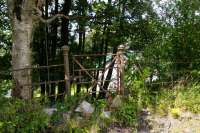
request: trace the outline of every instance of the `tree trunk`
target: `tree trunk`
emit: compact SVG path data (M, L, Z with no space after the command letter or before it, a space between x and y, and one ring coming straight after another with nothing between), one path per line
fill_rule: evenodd
M61 28L61 46L68 45L69 45L69 20L67 20L63 18L62 17ZM69 90L69 88L65 88L65 87L64 83L59 83L58 88L58 94L64 94L62 95L58 95L57 98L58 100L63 101L65 96L65 94L64 96L65 90ZM63 8L61 12L62 13L67 16L68 16L71 8L71 0L64 0ZM64 79L64 75L62 71L60 74L62 78L63 77L62 79Z
M14 70L17 69L21 69L26 68L31 66L31 45L32 37L33 21L31 15L32 15L32 11L34 4L34 0L27 0L20 2L22 3L17 3L12 0L8 0L8 4L10 15L12 21L13 31L12 42L13 40L12 51L12 67ZM31 70L29 69L26 69L18 71L13 71L13 78L16 84L16 85L12 92L13 96L25 99L31 99L32 95L31 84L32 83L31 78Z

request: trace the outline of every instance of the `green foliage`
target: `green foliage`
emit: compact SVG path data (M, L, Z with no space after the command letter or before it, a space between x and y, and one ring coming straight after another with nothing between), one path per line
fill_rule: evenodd
M104 113L103 115L103 111L105 114L104 110L105 111L107 106L108 106L105 99L98 99L97 101L96 99L94 103L95 111L91 117L91 125L97 125L99 126L95 128L99 128L102 132L103 129L103 131L108 128L108 127L113 121L113 119L111 115L107 117L106 118ZM94 128L96 127L94 126L90 128Z
M126 80L125 84L127 89L129 89L129 93L136 99L137 99L139 108L147 107L146 106L151 103L152 98L151 100L150 90L146 85L145 81L150 75L150 71L151 71L149 67L146 67L142 69L141 68L137 68L134 70L131 68L127 68L126 73L126 75L125 80ZM138 56L133 57L135 58L131 58L133 62ZM139 67L141 66L137 66L135 67Z
M57 111L53 113L53 115L51 117L51 123L53 124L57 124L62 123L63 119L63 113L66 113L73 110L78 104L81 99L82 96L78 95L80 96L76 95L78 96L70 96L66 98L64 102L57 102L56 105Z
M198 84L193 84L193 85L189 87L183 88L183 90L180 90L180 91L177 95L174 105L176 106L174 107L182 108L186 110L188 110L194 113L200 113L200 85Z
M105 110L106 104L106 100L104 99L98 99L100 100L95 100L94 107L95 105L95 113L96 111L97 115L101 115L100 114L103 110L104 108Z
M193 85L185 87L183 86L179 86L173 89L174 90L169 90L165 89L157 95L157 102L156 107L157 113L161 114L162 115L166 115L171 112L172 113L171 111L175 109L176 112L176 109L179 109L183 111L190 111L194 113L200 113L200 93L199 94L200 89L200 85L198 84L193 84ZM175 112L174 114L176 114Z
M68 132L73 133L71 132L78 133L97 133L100 131L100 127L96 124L98 123L91 123L91 121L87 120L83 120L82 123L78 123L75 119L71 119L66 122Z
M181 117L180 116L180 112L181 112L179 108L173 108L172 107L171 112L172 117L177 118Z
M74 95L76 96L68 97L64 103L58 103L57 106L57 111L55 112L54 113L51 118L51 124L53 127L52 131L53 130L55 132L67 132L84 133L88 133L92 132L96 133L100 131L106 131L106 130L111 123L113 122L113 118L111 116L109 117L105 117L103 114L104 109L107 107L107 104L105 99L92 99L84 96L76 95L78 96ZM77 107L84 99L90 103L93 103L94 108L95 106L95 111L93 112L91 116L83 116L83 115L79 113L74 111Z
M113 112L113 114L115 118L120 125L127 126L136 126L137 121L138 107L136 100L137 99L133 99L135 98L129 96L127 99L124 99L123 103L117 110Z
M4 80L0 82L0 97L1 97L7 94L8 90L12 89L13 85L12 81L10 80Z
M174 102L176 98L176 91L172 90L169 90L162 88L162 91L157 94L156 97L156 105L152 106L156 108L155 111L161 115L167 115L169 110L171 109L169 108L174 108Z
M43 109L38 102L34 101L31 102L25 101L18 99L12 99L0 98L1 109L0 110L0 132L7 133L28 133L26 132L32 133L36 133L45 131L48 125L49 119L47 115L41 110Z
M33 52L35 59L34 64L45 65L48 60L50 64L60 63L60 48L63 44L62 41L68 38L65 42L69 42L70 50L71 54L78 53L106 53L118 45L127 43L130 47L130 54L125 77L125 83L130 95L129 99L125 99L123 105L113 113L118 122L126 126L135 125L137 118L137 111L141 108L151 107L156 108L159 113L166 115L171 110L175 117L178 115L176 108L182 108L196 113L200 112L200 105L199 84L185 87L179 86L178 89L170 84L162 85L157 81L162 81L167 82L172 80L178 80L184 77L192 77L190 82L199 82L199 61L200 49L199 2L198 0L188 1L190 0L177 0L167 1L165 6L156 2L161 10L156 17L156 14L151 3L145 0L129 0L117 2L106 1L75 1L69 4L59 3L58 7L63 10L64 14L68 15L69 11L72 16L80 16L84 17L93 14L95 19L76 19L72 21L66 22L62 19L58 23L50 24L46 32L43 23L37 28L34 36L33 49L38 52ZM35 104L17 100L17 101L1 99L2 106L1 113L7 114L5 118L0 116L0 129L4 129L8 132L33 132L38 131L46 126L46 122L39 124L42 119L48 120L40 111L34 108ZM10 79L10 73L7 69L10 67L11 31L8 17L7 17L5 0L0 0L0 28L0 66L5 74L0 73L0 97L5 94L8 89L12 88L12 84L10 80L3 79ZM67 122L67 124L73 132L89 132L90 125L99 125L100 128L105 125L100 125L101 121L110 122L112 118L108 119L102 118L101 114L106 105L106 100L91 100L95 107L95 113L88 119L83 121L86 127L80 127L73 119ZM58 103L57 106L58 111L54 113L51 119L51 124L55 125L64 122L63 114L73 110L78 105L82 98L78 95L73 97L67 97L64 103ZM91 66L101 68L105 64L109 57L105 59L100 58L80 62L87 68ZM153 82L159 85L151 85L152 81L146 82L147 79L154 74L154 70L158 72L159 80ZM39 79L47 81L41 74L33 73L33 80ZM62 73L56 77L57 71L50 80L58 79ZM53 15L57 12L52 8L48 15ZM61 26L61 34L58 34L57 28ZM51 56L47 61L46 56L48 51ZM78 32L73 35L68 31L73 31ZM46 37L47 46L43 44ZM68 26L72 29L64 31ZM183 73L184 70L189 71L187 74ZM85 33L91 29L92 33ZM73 113L74 117L79 114ZM67 128L65 124L63 131ZM50 2L52 7L54 2ZM28 124L24 125L23 121ZM49 70L53 73L54 70ZM29 110L24 110L25 107ZM139 53L134 51L140 51ZM94 77L98 77L96 74Z
M0 61L1 59L0 64L1 69L0 71L0 81L1 83L1 79L6 80L10 79L10 73L8 71L11 65L10 61L11 57L10 50L11 52L11 27L10 20L8 16L7 9L6 0L0 0ZM3 73L1 73L4 69L6 71Z

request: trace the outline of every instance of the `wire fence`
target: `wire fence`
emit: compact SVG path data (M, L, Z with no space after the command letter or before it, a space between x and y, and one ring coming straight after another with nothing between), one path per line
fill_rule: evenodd
M93 54L71 55L68 57L69 63L69 75L68 79L65 79L66 73L65 69L66 65L65 63L61 64L56 64L44 66L34 65L30 67L16 69L12 69L5 71L0 71L0 77L7 76L11 77L12 73L16 71L22 72L27 70L31 70L32 82L31 84L23 84L23 86L28 86L32 88L33 94L37 97L54 97L54 99L57 97L67 95L66 88L66 82L70 84L70 96L78 93L86 93L91 94L103 92L115 92L119 93L124 87L122 81L124 83L123 76L122 67L125 67L128 72L127 74L138 78L142 80L147 87L151 87L157 85L161 87L172 87L178 84L181 85L185 85L191 81L194 82L200 82L200 70L198 66L200 65L200 59L194 59L187 57L187 58L168 60L170 59L151 59L143 57L138 59L137 54L141 54L141 52L136 52L132 53L133 58L129 58L126 53L122 52L114 54L112 53L105 54L99 53ZM148 76L144 77L144 72L147 67L148 69ZM107 77L108 74L112 69L112 73L110 78ZM129 79L126 84L127 84L135 79ZM80 88L81 92L77 92L77 88ZM105 84L109 84L105 90ZM129 77L126 74L125 77ZM191 61L188 60L191 59ZM37 92L37 94L34 93Z
M129 81L130 80L141 80L147 88L151 88L156 86L158 88L168 87L171 88L176 86L177 85L185 86L190 85L194 83L199 83L200 81L200 69L199 67L200 63L200 59L192 58L188 57L186 58L166 59L162 58L162 59L155 58L155 59L149 57L145 57L138 54L142 54L140 52L136 53L135 53L131 56L133 56L130 61L127 65L127 69L129 69L127 75L131 75L132 76L127 76Z
M91 94L105 92L115 92L119 91L120 83L120 76L119 72L120 68L119 59L119 55L110 53L106 54L92 54L74 55L70 55L69 58L70 63L67 64L69 68L69 78L65 79L66 74L65 69L67 67L66 64L60 64L48 65L44 66L34 65L30 67L15 69L11 69L7 71L0 71L0 77L7 75L11 76L13 72L18 72L22 73L30 69L31 73L32 80L31 84L23 84L20 86L27 86L31 88L33 93L33 97L41 97L45 98L47 97L56 99L56 97L63 96L63 97L67 94L66 89L69 89L65 87L66 82L70 83L70 90L70 95L73 95L77 93L86 93ZM106 78L106 77L111 69L115 75L111 74L111 78ZM107 82L109 85L107 88L103 87ZM79 86L80 92L77 91ZM113 89L106 89L111 87Z

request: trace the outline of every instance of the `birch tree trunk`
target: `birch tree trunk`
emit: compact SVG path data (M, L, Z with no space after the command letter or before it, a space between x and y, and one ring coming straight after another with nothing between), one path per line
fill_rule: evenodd
M31 66L31 51L32 33L33 27L32 10L35 3L33 2L36 0L21 0L21 3L17 3L14 1L20 1L18 0L8 0L7 2L12 23L13 34L12 35L12 43L13 41L12 48L12 67L14 70L26 68ZM31 99L32 95L32 92L30 84L32 83L31 80L31 70L29 69L25 69L23 70L17 71L13 71L13 78L15 82L15 86L12 92L12 95L23 99ZM18 9L16 7L17 5Z

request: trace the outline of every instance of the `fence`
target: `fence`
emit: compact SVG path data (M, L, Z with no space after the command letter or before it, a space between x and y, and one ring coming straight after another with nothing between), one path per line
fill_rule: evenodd
M10 71L10 72L17 71L22 72L28 70L32 71L32 84L25 84L22 86L31 86L34 96L41 97L49 97L53 99L62 98L66 95L73 95L77 93L98 94L102 92L104 93L111 92L115 92L119 94L124 94L124 69L125 67L124 48L119 48L117 53L105 53L73 55L69 55L69 49L66 45L62 47L63 55L64 59L63 64L55 64L46 66L42 66L36 65L34 66ZM129 67L133 70L128 74L132 74L132 77L135 77L136 73L133 72L140 72L144 71L144 68L147 67L151 69L148 77L142 79L146 86L152 87L159 84L160 88L167 86L171 86L172 87L177 84L184 84L191 80L199 82L199 76L198 72L192 71L190 69L191 66L196 66L197 70L200 63L200 59L193 59L185 61L182 59L167 60L165 59L154 60L150 58L146 58L146 60L140 59L139 60L135 58L130 62L126 65L132 65ZM136 57L143 53L141 51L132 53ZM181 67L185 67L184 69L176 70L173 66ZM129 79L127 83L132 81L135 79ZM8 72L2 72L7 74ZM131 86L135 86L134 84Z
M145 87L149 89L156 86L160 89L165 88L172 88L176 86L177 85L181 85L186 86L190 84L191 83L196 83L200 82L200 77L199 79L200 74L200 70L199 67L200 63L200 59L196 59L188 57L182 58L178 58L180 59L169 57L168 59L164 58L155 57L147 55L144 57L144 53L145 52L141 51L136 52L135 51L131 53L133 57L134 58L128 57L132 59L129 63L129 68L131 68L131 71L129 69L129 74L130 72L133 74L129 77L133 76L131 80L135 80L136 78L144 83ZM134 86L136 85L131 85Z
M63 46L62 49L63 53L64 63L62 64L56 64L45 66L41 66L37 65L29 67L18 69L11 70L11 73L15 71L19 72L23 72L28 70L32 70L32 84L24 84L21 86L29 86L32 90L33 96L46 98L48 97L54 100L59 97L63 97L66 95L73 95L77 93L82 93L84 89L86 89L85 93L92 94L98 94L102 92L104 93L109 92L115 92L119 94L123 94L124 90L123 83L124 63L123 52L123 48L119 48L117 53L107 53L91 54L73 55L69 55L69 46Z

